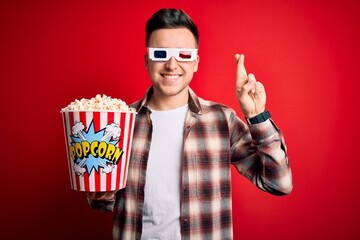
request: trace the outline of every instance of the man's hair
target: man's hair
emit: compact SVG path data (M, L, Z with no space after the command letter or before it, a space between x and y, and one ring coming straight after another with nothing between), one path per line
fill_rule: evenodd
M195 39L196 45L198 48L199 40L199 35L197 27L194 22L189 15L186 14L183 10L179 9L172 9L174 8L167 9L163 8L165 9L161 9L152 15L152 17L147 21L146 26L146 46L148 47L149 40L153 31L160 29L171 29L184 27L191 31Z

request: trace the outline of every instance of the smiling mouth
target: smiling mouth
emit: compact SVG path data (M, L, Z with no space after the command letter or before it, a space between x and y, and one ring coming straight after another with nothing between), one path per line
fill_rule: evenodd
M173 75L165 74L161 74L161 76L168 80L175 80L181 77L183 75L177 74L171 74Z

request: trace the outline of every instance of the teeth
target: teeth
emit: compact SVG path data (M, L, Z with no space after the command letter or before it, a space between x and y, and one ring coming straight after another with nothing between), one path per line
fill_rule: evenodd
M175 79L179 78L180 75L163 75L164 78L172 80L173 79Z

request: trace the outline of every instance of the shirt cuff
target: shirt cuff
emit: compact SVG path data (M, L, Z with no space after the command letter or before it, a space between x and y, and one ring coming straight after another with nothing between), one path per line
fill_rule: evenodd
M88 197L87 198L88 202L91 207L99 211L106 212L112 212L114 208L115 201L113 200L95 200Z
M250 132L251 135L254 140L259 141L266 139L278 133L279 130L275 124L271 119L269 119L265 121L257 124L252 124L248 125Z

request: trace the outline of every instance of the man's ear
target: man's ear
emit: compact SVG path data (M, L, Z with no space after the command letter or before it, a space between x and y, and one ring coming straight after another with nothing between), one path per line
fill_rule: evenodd
M194 66L194 72L197 72L198 70L198 66L200 61L200 57L198 55L196 60L193 61L195 61Z
M146 69L148 69L149 60L148 53L145 53L144 57L144 61Z

